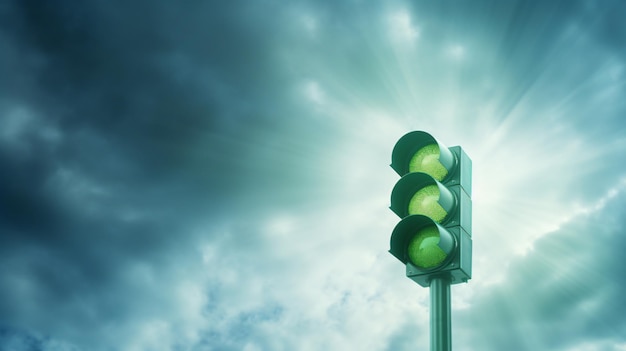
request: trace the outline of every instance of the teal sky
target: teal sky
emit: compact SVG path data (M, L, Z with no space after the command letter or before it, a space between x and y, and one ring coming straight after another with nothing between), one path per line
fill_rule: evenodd
M163 1L7 1L0 4L0 320L0 349L21 351L318 350L406 351L429 350L429 293L406 277L404 267L388 251L391 232L400 219L387 207L398 176L389 166L394 143L408 131L424 130L448 146L461 145L473 162L473 278L452 288L453 349L459 351L626 350L626 276L622 259L626 250L626 49L625 4L617 0L527 1L276 1L195 1L182 4Z

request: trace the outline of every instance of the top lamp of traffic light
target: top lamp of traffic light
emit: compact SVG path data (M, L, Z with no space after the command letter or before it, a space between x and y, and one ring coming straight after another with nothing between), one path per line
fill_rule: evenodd
M452 173L456 163L455 155L446 147L429 134L421 131L413 131L401 137L394 147L392 154L392 160L391 167L401 176L414 172L420 172L428 174L438 181L442 181Z

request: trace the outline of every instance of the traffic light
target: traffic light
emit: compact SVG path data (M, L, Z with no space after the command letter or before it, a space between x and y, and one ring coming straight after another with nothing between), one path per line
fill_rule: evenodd
M438 276L446 276L454 284L465 282L471 278L472 241L471 236L471 175L472 171L471 160L459 146L447 148L428 133L421 131L413 131L400 138L393 149L391 166L401 177L392 190L390 209L402 219L392 231L389 252L406 265L406 275L422 286L428 287L432 278Z

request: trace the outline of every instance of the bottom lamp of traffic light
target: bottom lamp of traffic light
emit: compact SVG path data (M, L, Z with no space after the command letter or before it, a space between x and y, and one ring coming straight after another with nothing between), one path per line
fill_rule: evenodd
M471 278L471 249L472 245L471 236L460 226L445 227L437 223L433 219L423 215L409 215L401 220L394 229L391 236L389 252L399 260L406 265L406 273L408 277L420 285L426 287L430 285L430 279L436 275L446 276L450 278L451 284L456 284L465 282Z
M436 225L422 229L410 239L407 249L408 260L416 266L420 268L427 269L436 268L445 262L452 253L455 245L454 238L444 229Z

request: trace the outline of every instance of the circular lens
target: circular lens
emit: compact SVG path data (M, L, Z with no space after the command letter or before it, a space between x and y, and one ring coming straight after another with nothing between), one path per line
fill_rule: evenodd
M435 222L440 223L445 219L448 213L439 203L440 195L440 190L438 186L434 184L432 184L421 189L416 192L409 201L408 208L408 214L419 214L427 216L433 219Z
M425 146L417 151L412 157L409 162L409 172L422 172L430 175L437 180L441 181L448 175L448 170L440 161L440 150L438 144L431 144Z
M408 247L408 256L411 262L418 267L423 268L433 268L438 266L443 263L447 256L446 252L440 248L439 244L440 240L440 233L436 226L431 226L421 230L410 240Z

